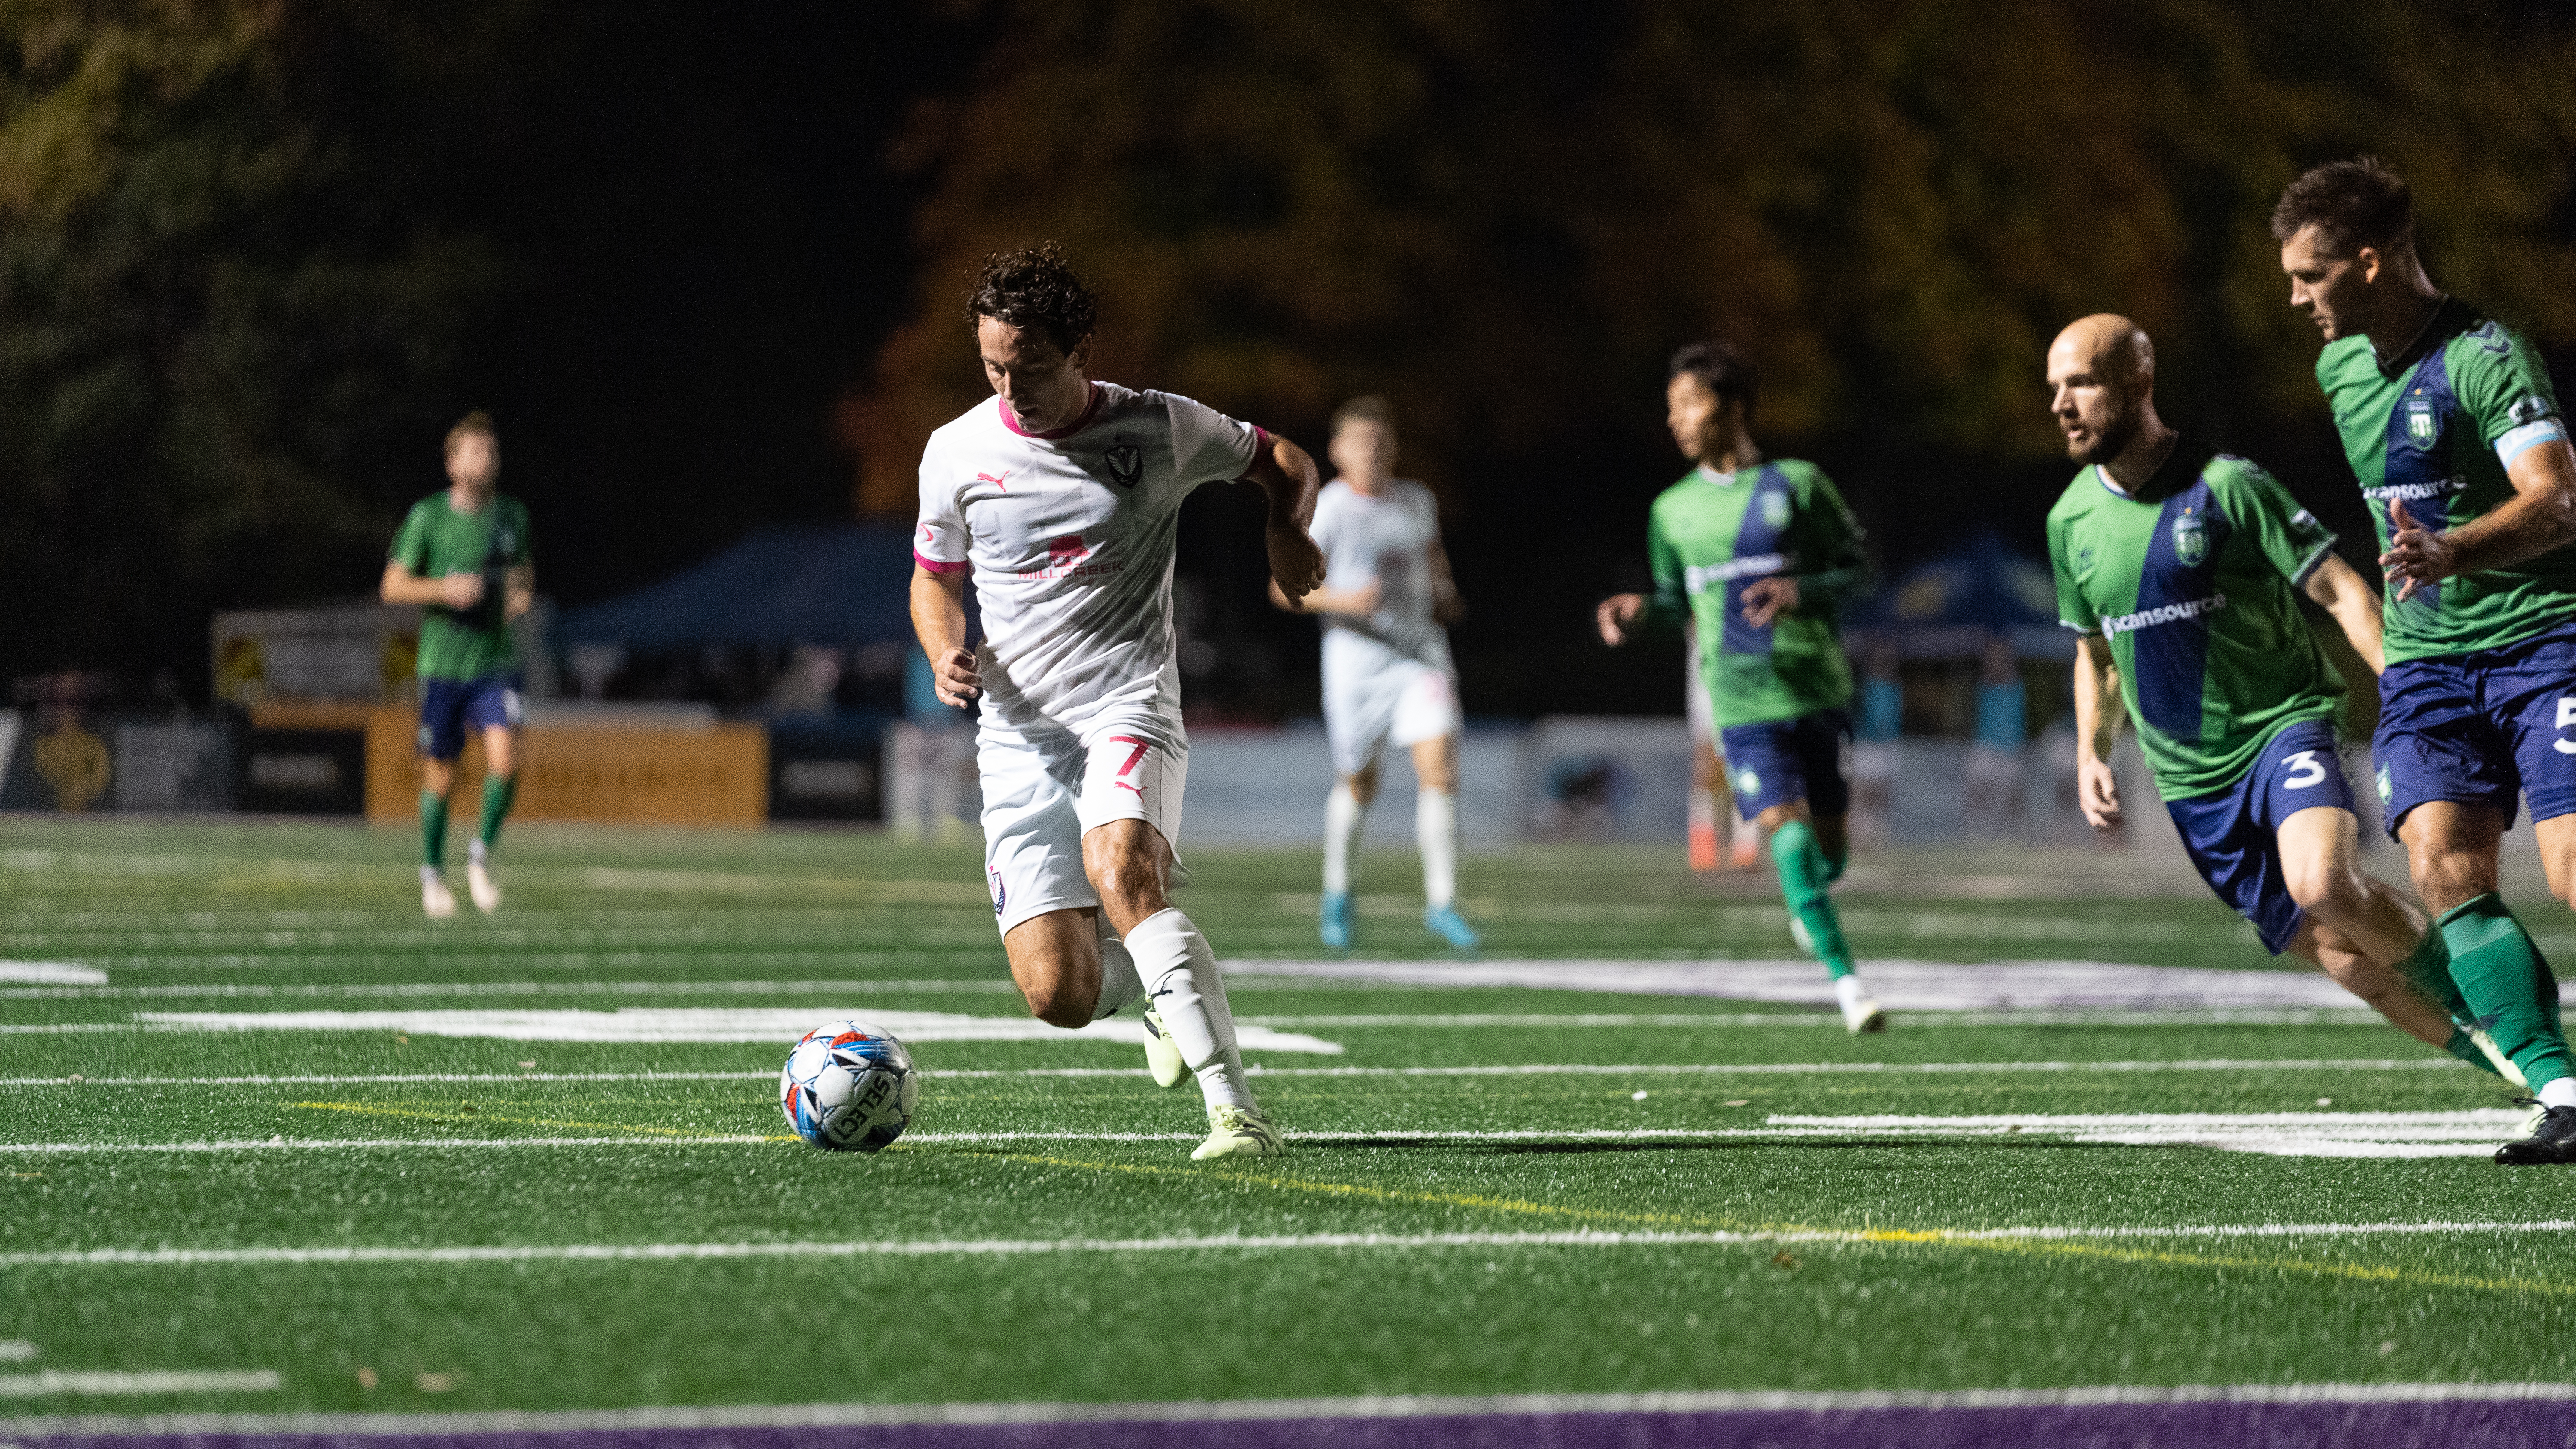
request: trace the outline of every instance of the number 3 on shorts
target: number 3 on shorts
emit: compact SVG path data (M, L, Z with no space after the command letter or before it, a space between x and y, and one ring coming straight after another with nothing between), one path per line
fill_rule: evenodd
M2560 697L2557 702L2555 728L2563 731L2576 724L2576 697ZM2576 743L2564 738L2553 740L2553 748L2561 754L2576 755Z
M2294 771L2282 780L2282 787L2288 789L2302 789L2314 786L2326 777L2326 768L2316 758L2318 751L2304 750L2287 754L2282 761Z

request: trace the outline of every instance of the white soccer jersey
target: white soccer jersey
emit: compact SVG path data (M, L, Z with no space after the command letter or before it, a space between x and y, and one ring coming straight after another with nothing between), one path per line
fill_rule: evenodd
M1410 660L1447 670L1451 663L1445 631L1435 619L1429 553L1440 542L1436 503L1429 489L1416 481L1394 479L1373 497L1338 479L1322 488L1310 532L1327 559L1326 588L1341 590L1379 584L1379 607L1365 618L1336 613L1319 616L1329 642L1346 635L1343 652ZM1379 647L1348 650L1349 643L1362 638Z
M915 558L934 573L973 567L985 637L978 651L987 715L1018 729L1078 729L1104 711L1142 704L1177 718L1179 699L1170 588L1180 506L1188 493L1203 484L1247 475L1267 437L1261 430L1177 395L1094 382L1090 406L1073 425L1044 435L1023 432L1000 397L989 398L931 435L922 460Z

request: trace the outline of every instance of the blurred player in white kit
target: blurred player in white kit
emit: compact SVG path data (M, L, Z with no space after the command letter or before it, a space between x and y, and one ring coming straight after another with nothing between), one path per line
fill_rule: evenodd
M1319 933L1326 946L1347 950L1354 941L1353 852L1379 783L1378 756L1385 743L1409 750L1417 779L1416 834L1424 870L1425 928L1458 950L1474 950L1480 938L1455 907L1458 836L1456 792L1462 719L1445 628L1463 612L1439 533L1436 500L1422 483L1393 476L1398 437L1392 407L1384 397L1366 396L1346 402L1335 414L1329 452L1340 473L1319 495L1311 531L1328 564L1323 587L1296 601L1272 583L1273 602L1292 611L1316 614L1322 625L1322 682L1326 727L1337 780L1326 802L1326 842Z
M1210 1133L1193 1158L1273 1155L1282 1142L1250 1092L1214 951L1166 891L1187 878L1174 854L1187 770L1170 591L1180 505L1202 483L1251 481L1268 494L1265 540L1272 576L1292 600L1321 583L1324 563L1306 529L1318 489L1314 462L1297 446L1183 397L1089 380L1096 301L1053 245L991 257L966 304L986 378L997 395L934 432L923 455L910 613L945 703L981 701L977 744L989 886L1011 971L1034 1016L1075 1030L1146 996L1147 1059L1157 1082L1170 1087L1195 1074L1206 1101ZM968 648L963 588L973 572L986 637Z

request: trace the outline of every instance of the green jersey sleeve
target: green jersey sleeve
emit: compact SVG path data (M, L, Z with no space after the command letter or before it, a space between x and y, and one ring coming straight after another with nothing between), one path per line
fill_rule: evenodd
M2562 415L2545 365L2525 338L2490 319L2461 339L2468 346L2455 346L2453 381L2462 410L2476 421L2481 439L2509 465L2514 454L2534 443L2567 437Z
M1662 509L1658 507L1650 512L1648 528L1649 561L1653 585L1645 611L1639 622L1667 628L1676 628L1690 619L1691 609L1683 563L1662 519Z
M1863 531L1834 484L1821 470L1810 465L1797 467L1794 476L1800 538L1796 556L1805 567L1798 576L1801 605L1837 611L1846 603L1866 592L1870 584L1870 572L1863 547Z
M2295 588L2303 586L2329 556L2337 536L2297 502L2284 485L2258 465L2239 458L2223 457L2214 460L2202 475L2234 528L2252 537L2265 560Z
M430 546L431 524L424 506L417 503L406 515L395 536L388 554L388 562L399 562L415 576L428 577L428 557Z
M2052 511L2047 528L2049 552L2061 623L2081 635L2097 635L2102 632L2098 615L2084 595L2075 577L2068 523L2059 511Z

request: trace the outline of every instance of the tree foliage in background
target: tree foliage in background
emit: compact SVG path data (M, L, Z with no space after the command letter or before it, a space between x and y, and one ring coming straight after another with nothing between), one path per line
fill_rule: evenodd
M443 29L437 43L370 9L276 0L0 0L0 511L0 568L21 606L7 610L0 656L23 668L131 660L214 599L356 592L366 587L404 488L384 476L384 462L448 422L462 336L497 284L500 261L485 242L420 226L403 207L404 161L358 144L365 110L397 104L406 86L473 70L473 40Z
M1062 239L1104 296L1099 375L1177 389L1308 438L1338 398L1373 389L1398 397L1414 466L1513 469L1555 487L1587 480L1569 445L1610 418L1651 433L1667 349L1708 332L1747 343L1769 379L1760 422L1775 440L1862 460L1889 513L1923 508L1912 456L2038 467L2058 452L2040 381L2045 345L2064 321L2097 309L2129 312L2158 337L2170 413L2230 441L2314 423L2313 332L2290 312L2265 218L2281 186L2304 164L2369 150L2413 180L2436 280L2559 345L2576 339L2576 39L2549 6L2357 0L2333 15L2216 0L1736 0L1376 0L1282 6L1255 0L990 0L1001 42L971 92L923 111L903 145L936 186L918 218L919 310L841 411L865 512L910 513L920 440L982 391L956 301L984 253L1044 238ZM1937 512L1993 501L1957 487L1936 491Z

